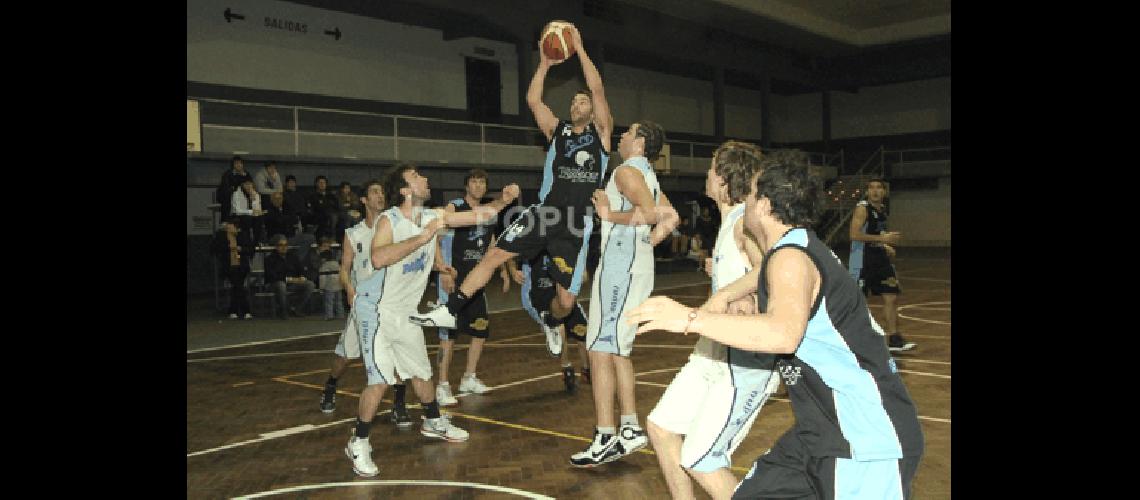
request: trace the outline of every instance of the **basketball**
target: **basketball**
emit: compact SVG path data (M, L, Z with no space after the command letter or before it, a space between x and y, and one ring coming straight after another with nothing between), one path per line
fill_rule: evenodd
M555 61L561 61L573 55L575 50L573 44L570 24L562 21L552 21L545 27L541 38L542 44L542 51L547 57Z

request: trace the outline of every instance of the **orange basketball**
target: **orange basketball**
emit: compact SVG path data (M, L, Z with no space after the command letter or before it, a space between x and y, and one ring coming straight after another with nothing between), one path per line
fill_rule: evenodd
M575 50L573 44L570 24L562 21L552 21L545 27L541 38L542 44L542 51L547 57L555 61L561 61L573 55Z

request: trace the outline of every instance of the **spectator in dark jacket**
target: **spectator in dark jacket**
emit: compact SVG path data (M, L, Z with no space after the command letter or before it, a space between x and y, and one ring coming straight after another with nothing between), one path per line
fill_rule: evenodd
M241 185L245 181L253 181L252 177L245 170L243 161L241 157L234 155L231 160L231 169L226 171L222 176L221 180L215 194L215 201L221 205L221 220L227 220L232 211L231 206L233 194Z
M245 282L250 270L250 260L255 250L254 242L250 238L247 232L239 231L237 223L232 217L223 223L222 228L216 233L211 245L212 252L218 261L220 274L231 283L229 313L229 319L237 319L242 316L246 319L252 319L248 295L245 286Z
M339 202L336 196L328 187L328 180L324 175L318 175L315 180L316 192L307 197L307 207L310 213L312 223L317 226L315 236L318 240L323 236L336 236L334 232L337 224L339 209Z
M289 174L285 179L284 204L290 212L299 217L302 222L308 221L309 217L307 203L304 196L297 190L297 182L295 176Z
M288 239L283 235L275 235L273 239L276 250L265 257L265 281L271 288L275 296L274 301L278 308L277 315L278 319L287 319L286 311L294 316L301 316L307 313L310 300L315 289L315 283L306 277L306 269L297 258L295 254L288 252ZM288 294L299 292L301 296L297 308L289 306Z

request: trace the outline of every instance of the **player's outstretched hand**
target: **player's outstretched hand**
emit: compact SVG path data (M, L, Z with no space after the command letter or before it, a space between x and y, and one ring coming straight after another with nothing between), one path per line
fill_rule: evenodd
M516 284L523 285L525 280L525 273L520 270L514 270L512 273L512 277Z
M592 196L591 200L594 206L596 213L601 220L607 220L610 212L610 206L608 197L603 190L595 190Z
M688 323L688 316L692 308L685 306L666 296L655 296L644 301L641 305L626 313L625 318L626 323L632 325L640 325L635 333L640 334L654 330L661 330L673 332L684 332Z
M515 183L511 183L504 187L502 191L502 197L503 201L509 204L519 197L520 193L520 187Z

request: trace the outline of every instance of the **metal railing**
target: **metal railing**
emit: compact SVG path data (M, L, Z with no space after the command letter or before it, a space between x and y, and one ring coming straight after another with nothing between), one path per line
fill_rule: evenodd
M202 153L247 154L364 160L409 160L472 163L477 153L480 164L538 166L543 162L546 141L539 128L371 112L260 103L188 96L199 102L202 133ZM672 170L687 172L703 172L718 144L696 141L670 140ZM842 168L844 158L841 150L838 154L807 152L812 165ZM616 147L619 137L616 133L612 144Z

